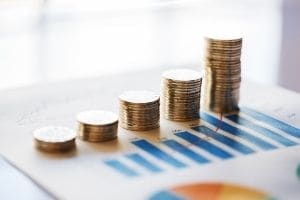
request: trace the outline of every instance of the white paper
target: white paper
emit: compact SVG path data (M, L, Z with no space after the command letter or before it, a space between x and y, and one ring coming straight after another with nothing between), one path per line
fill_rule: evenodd
M279 199L300 199L300 178L295 174L300 164L300 149L298 145L287 147L248 128L243 127L224 119L227 123L240 128L278 148L266 151L242 139L230 135L221 130L217 131L245 144L246 144L257 152L253 154L245 155L211 138L207 141L233 155L232 159L223 160L177 137L174 133L185 131L198 135L196 131L192 130L190 126L203 125L216 130L216 127L204 121L200 121L185 123L176 123L161 119L161 127L157 130L146 132L131 132L119 128L118 139L103 143L90 143L77 140L77 146L76 151L64 154L54 155L40 152L34 148L32 134L33 130L43 126L54 125L65 126L76 129L75 115L81 111L95 109L111 110L118 113L118 95L125 90L144 89L159 93L160 85L160 71L148 71L140 73L85 80L56 83L21 89L1 92L0 109L1 130L0 151L4 156L28 174L58 198L69 199L143 199L149 198L158 191L184 184L213 182L220 183L232 183L261 191ZM295 127L300 127L300 95L280 88L266 87L250 83L243 82L241 90L241 100L240 105L249 107L287 123ZM134 146L131 142L140 139L145 139L187 166L182 169L177 169ZM207 164L199 164L161 143L167 139L173 139L188 147L195 152L208 158L211 162ZM129 153L137 153L164 170L160 173L154 173L131 161L125 157ZM113 169L103 162L109 159L115 159L124 163L141 175L137 177L127 177ZM240 115L259 125L275 132L296 143L300 143L300 139L277 129L272 126L243 114Z

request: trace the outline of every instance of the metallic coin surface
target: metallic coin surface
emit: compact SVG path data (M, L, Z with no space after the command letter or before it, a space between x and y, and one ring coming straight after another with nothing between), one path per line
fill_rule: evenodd
M162 106L162 110L164 118L174 121L189 121L200 118L199 117L200 103L201 91L202 77L202 73L200 72L188 69L176 69L163 72L162 77L162 92L161 96Z
M154 129L159 127L160 115L159 109L160 105L160 96L150 91L143 91L136 90L138 91L126 91L119 96L119 110L120 126L125 129L133 131L146 131Z
M75 147L75 142L76 134L73 130L66 127L54 126L48 126L40 128L34 130L33 135L36 147L41 150L49 152L60 152L67 151Z
M114 123L118 121L118 115L117 115L114 113L109 111L97 110L88 110L90 111L85 111L78 114L77 117L77 121L84 124L89 125L105 125Z
M118 115L112 112L103 110L88 110L90 111L85 111L80 113L77 115L77 119L78 123L79 123L77 132L80 139L91 142L102 142L114 139L117 137L118 127Z
M155 101L159 100L159 95L157 95L154 93L153 92L144 90L136 91L132 90L134 91L126 91L122 94L119 97L120 100L126 102L134 104L135 103L140 104L138 103L144 104L142 103L146 103L157 102Z
M229 113L238 110L239 96L239 92L241 81L241 60L240 62L242 43L242 38L224 39L218 38L218 39L206 37L205 42L206 46L204 56L205 54L203 65L204 63L204 73L202 93L203 99L203 104L205 109L221 113Z

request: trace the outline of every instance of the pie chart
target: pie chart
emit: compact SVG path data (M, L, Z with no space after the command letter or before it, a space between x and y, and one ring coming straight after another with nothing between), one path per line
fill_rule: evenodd
M274 198L265 193L254 189L232 184L222 183L197 183L195 184L191 184L178 186L165 190L159 191L149 198L151 200L181 200L185 199L192 200L240 200L270 200Z

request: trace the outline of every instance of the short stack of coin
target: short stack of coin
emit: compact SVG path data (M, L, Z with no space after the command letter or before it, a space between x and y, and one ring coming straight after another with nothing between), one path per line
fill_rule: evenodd
M135 131L146 131L160 127L159 126L159 120L160 116L159 111L159 95L149 91L127 91L119 96L120 108L119 110L120 126L125 129Z
M118 115L109 111L97 110L89 110L91 111L86 111L82 112L77 115L77 120L79 124L78 131L79 138L86 141L93 142L101 142L111 140L116 138L117 137L118 125Z
M60 152L68 151L74 148L75 148L75 143L76 135L75 131L65 127L47 126L48 127L44 127L34 130L33 135L34 139L36 148L43 151L55 153Z
M241 60L240 62L242 43L242 38L234 39L219 39L205 38L206 47L205 51L204 68L203 91L203 101L205 109L220 113L229 113L238 110L239 96L239 92L241 80Z
M200 118L199 117L200 103L201 90L202 78L202 73L193 70L185 69L176 69L174 70L165 71L162 75L162 109L164 118L174 121L188 121Z

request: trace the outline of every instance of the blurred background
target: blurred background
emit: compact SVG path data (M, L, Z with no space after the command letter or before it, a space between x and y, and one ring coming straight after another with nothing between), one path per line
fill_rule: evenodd
M0 90L26 86L39 83L89 77L102 76L130 71L154 68L188 67L201 70L202 65L203 43L203 36L213 34L241 34L244 38L242 61L242 68L243 78L266 84L279 85L300 92L300 85L298 79L300 75L300 23L300 0L159 0L0 0Z

